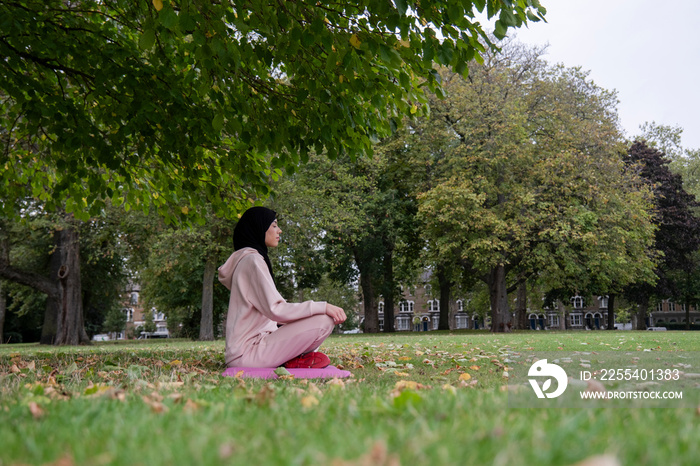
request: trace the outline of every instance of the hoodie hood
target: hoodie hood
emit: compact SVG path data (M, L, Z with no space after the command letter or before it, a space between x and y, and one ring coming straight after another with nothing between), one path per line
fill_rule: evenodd
M247 256L253 254L259 254L256 250L247 246L246 248L240 249L234 252L223 265L218 268L218 279L227 289L231 290L232 284L232 279L236 268L242 259Z

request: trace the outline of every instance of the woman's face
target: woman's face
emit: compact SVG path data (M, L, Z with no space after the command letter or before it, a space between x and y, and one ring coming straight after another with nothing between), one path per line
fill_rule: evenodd
M278 227L277 220L272 222L272 223L266 233L265 238L265 245L268 247L274 247L278 246L280 240L280 236L283 231Z

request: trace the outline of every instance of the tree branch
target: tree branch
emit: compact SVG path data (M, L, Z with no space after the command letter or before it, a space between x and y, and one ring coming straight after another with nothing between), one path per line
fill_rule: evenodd
M46 294L50 297L56 298L59 294L58 286L45 276L38 274L17 269L13 267L7 262L0 258L0 277L20 284L28 286L36 290Z

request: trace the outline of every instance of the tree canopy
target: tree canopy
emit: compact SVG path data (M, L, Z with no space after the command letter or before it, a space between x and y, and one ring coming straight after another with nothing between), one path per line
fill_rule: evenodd
M344 152L354 155L371 151L372 140L394 128L398 117L418 112L424 86L440 92L439 78L433 69L434 61L465 74L468 62L482 54L489 41L475 15L479 11L496 20L496 34L542 18L546 10L535 0L472 0L372 1L329 3L306 1L275 3L260 0L231 2L92 0L20 0L0 2L0 117L5 148L0 158L2 209L16 211L15 201L29 195L39 198L50 209L63 205L81 219L99 213L108 199L127 208L155 206L167 217L194 215L197 207L210 202L218 214L230 216L248 205L246 199L266 196L269 178L305 159L310 148L325 149L331 157Z
M577 287L611 287L616 280L626 283L636 279L651 279L653 227L650 220L650 195L633 172L626 170L621 157L621 140L617 126L616 95L598 87L581 70L547 65L538 57L541 52L513 44L505 44L504 53L487 57L484 65L473 67L467 80L446 70L444 82L451 98L434 104L431 131L415 130L415 138L429 137L429 154L443 174L420 197L420 215L424 220L433 256L439 260L458 261L467 273L487 283L491 293L493 331L508 331L511 323L507 294L528 277L555 273L560 283L575 282ZM424 152L426 143L415 146Z

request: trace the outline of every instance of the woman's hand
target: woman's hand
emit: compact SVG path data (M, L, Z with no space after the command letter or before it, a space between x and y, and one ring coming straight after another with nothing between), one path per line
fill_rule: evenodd
M326 304L326 308L325 313L333 319L335 325L343 323L346 319L346 315L343 309L337 306L327 303Z

